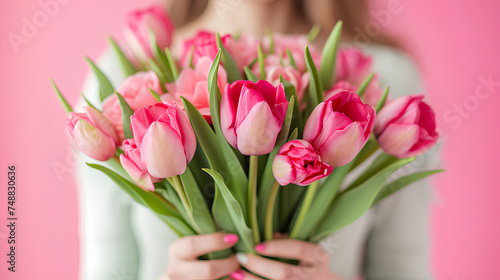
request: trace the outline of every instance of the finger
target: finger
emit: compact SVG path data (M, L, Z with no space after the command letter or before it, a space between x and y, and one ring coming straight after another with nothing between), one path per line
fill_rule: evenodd
M259 244L255 246L256 252L263 255L298 260L302 262L311 263L318 263L323 261L328 258L328 254L318 246L312 243L297 240L289 239L276 239Z
M186 279L218 279L229 275L233 272L238 270L240 266L236 259L234 255L228 258L223 259L204 261L182 261L182 260L175 264L176 268L176 274Z
M290 279L297 275L298 275L298 267L293 265L283 263L267 259L263 257L257 255L251 254L237 253L236 256L237 259L240 264L249 270L263 277L275 280Z
M243 270L239 270L230 274L231 279L230 277L229 279L236 280L262 280L263 278L256 276Z
M209 234L184 237L175 241L175 242L170 245L169 249L169 253L175 257L186 260L196 260L200 256L213 252L218 251L229 248L235 245L238 240L238 236L234 234L216 233Z

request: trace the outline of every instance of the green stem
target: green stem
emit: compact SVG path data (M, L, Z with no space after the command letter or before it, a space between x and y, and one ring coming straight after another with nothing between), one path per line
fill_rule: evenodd
M309 185L309 186L305 197L301 207L297 218L294 224L291 232L289 237L290 239L294 239L300 228L304 220L311 205L311 203L315 195L318 185L318 180Z
M248 206L249 220L251 227L253 231L253 236L255 244L258 244L260 241L260 236L257 218L256 195L257 197L257 183L258 161L258 156L250 156L249 177L248 184L249 182L248 193L248 197L249 201Z
M273 220L274 208L277 194L280 187L280 185L276 180L271 190L271 191L268 202L267 207L265 218L265 237L266 241L272 240L273 234Z
M177 175L172 177L171 178L173 182L173 186L175 190L178 194L183 205L190 219L192 225L198 234L202 234L202 232L195 221L190 206L189 208L189 203L187 199L186 194L184 190L183 184L179 176Z

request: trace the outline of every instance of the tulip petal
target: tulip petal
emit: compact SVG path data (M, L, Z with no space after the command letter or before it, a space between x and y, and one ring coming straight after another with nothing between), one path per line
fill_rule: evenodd
M144 136L140 149L142 162L146 165L149 172L153 177L162 178L170 177L181 174L185 171L187 162L184 148L178 133L172 129L169 125L161 122L153 122L148 129Z
M89 106L88 107L84 107L83 109L90 120L90 121L94 126L99 128L102 131L110 136L115 140L116 144L119 144L118 136L112 124L102 113L95 109Z
M361 149L368 139L364 137L364 131L362 126L359 122L354 122L343 129L335 131L325 142L319 149L322 161L334 167L342 166L350 162L357 154Z
M295 170L292 166L292 163L289 157L282 155L277 154L275 157L272 168L274 176L280 185L284 186L289 184L294 181L296 177Z
M100 161L105 161L111 158L115 154L116 148L115 140L110 136L106 134L102 131L96 127L90 124L84 120L79 120L75 126L74 133L73 132L75 142L79 150L90 157Z
M236 134L234 126L234 122L236 118L236 108L238 100L235 95L231 89L232 85L227 84L221 99L220 112L221 128L224 135L226 139L230 145L236 148L237 147Z
M176 106L177 114L177 123L178 121L183 147L184 145L186 159L189 164L195 153L197 143L196 140L196 136L187 116L186 113Z
M374 131L376 135L381 134L386 127L393 121L396 120L403 115L406 108L410 103L415 101L419 101L423 99L423 95L407 95L409 96L404 96L396 99L386 104L377 115L377 119L374 127Z
M237 147L243 155L258 155L267 154L271 152L275 144L277 136L280 130L282 124L278 124L269 107L265 101L263 101L253 106L249 113L236 130L236 134L238 135L237 142Z
M325 115L325 111L327 107L325 102L321 102L315 107L313 111L308 118L304 127L303 136L304 140L314 144L315 140L321 132L323 128L323 116Z
M416 124L399 124L393 123L388 126L384 131L378 138L378 142L380 146L386 153L402 158L406 157L405 154L416 144L419 139L419 126Z

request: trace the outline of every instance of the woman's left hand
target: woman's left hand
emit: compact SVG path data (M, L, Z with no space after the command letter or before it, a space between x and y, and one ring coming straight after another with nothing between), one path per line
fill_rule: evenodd
M294 259L300 261L299 265L293 265L271 260L261 256L253 254L236 253L236 258L241 265L254 273L266 278L276 280L342 280L332 273L329 268L329 256L325 251L315 244L307 242L289 239L276 239L274 240L265 242L260 244L255 247L257 253L264 256ZM263 279L242 270L230 275L234 279L239 280L243 279L246 280Z

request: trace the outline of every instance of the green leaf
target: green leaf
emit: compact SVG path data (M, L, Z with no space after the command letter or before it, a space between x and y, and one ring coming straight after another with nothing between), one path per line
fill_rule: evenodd
M129 139L134 137L133 136L131 128L130 118L134 113L134 112L130 107L123 97L119 93L115 93L118 98L121 110L122 116L123 128L125 139Z
M390 182L385 184L380 191L374 201L374 205L381 201L385 198L398 191L404 187L414 182L434 174L439 173L444 171L444 168L439 170L424 171L412 174L402 177Z
M241 242L243 243L246 250L245 252L253 252L254 244L252 240L252 231L246 223L245 217L243 212L242 207L237 199L233 195L224 182L224 180L220 174L214 170L210 169L202 169L207 173L212 176L218 189L221 193L224 201L229 212L231 218L239 234Z
M247 79L255 83L256 81L257 83L258 79L253 73L247 66L244 66L244 71L246 75Z
M179 75L177 67L173 58L168 48L165 48L164 51L166 55L166 56L169 66L171 72L174 80L178 80L177 79Z
M354 160L348 164L334 169L333 171L321 185L314 196L312 204L301 227L296 233L295 238L301 240L307 240L314 232L314 231L327 213L330 204L333 202L339 188L354 161Z
M154 34L153 30L149 30L149 33L150 45L157 64L163 75L168 83L174 82L175 80L174 76L170 67L170 63L168 58L164 51L159 47L157 43L155 34Z
M227 73L228 82L231 83L238 80L242 80L243 79L239 69L237 65L227 49L226 49L221 40L220 34L218 32L216 35L217 44L218 48L222 51L222 64Z
M314 41L319 33L321 29L320 25L316 24L311 28L311 29L307 36L308 38L308 43L310 43Z
M98 110L86 97L83 93L84 92L80 92L80 94L86 103L88 107L89 106L92 107L94 109Z
M103 100L114 92L114 89L112 85L108 79L102 72L94 63L90 58L86 57L85 58L95 75L99 84L100 92L100 98L102 102Z
M289 59L291 67L292 66L297 70L298 70L295 60L289 49L286 50L287 54L287 55Z
M370 178L381 170L392 164L398 160L397 158L391 155L385 153L381 153L375 160L357 179L346 188L346 190L354 189Z
M321 56L321 63L320 74L321 80L323 84L326 89L330 89L333 85L334 74L335 70L336 56L341 34L342 26L342 21L338 21L328 38L323 49Z
M309 95L308 110L309 114L321 101L322 103L324 98L323 95L323 88L321 80L313 60L310 53L309 49L306 45L305 54L305 58L307 69L310 74L309 89Z
M154 89L149 88L150 92L157 102L162 102L161 100L161 96L153 90Z
M385 104L388 95L389 89L389 87L387 87L385 91L377 103L375 107L375 109L377 113L382 109Z
M372 134L370 138L367 142L362 149L358 154L355 159L355 161L351 168L352 171L354 169L364 162L376 152L379 148L378 142L375 139Z
M123 72L125 76L126 77L130 76L134 74L138 71L135 66L134 66L123 52L116 42L112 37L109 37L109 41L120 63Z
M189 167L187 167L185 172L178 176L181 178L185 193L188 201L188 207L191 208L187 211L192 214L195 222L197 226L203 234L214 233L216 230L212 217L209 211L204 198L192 173Z
M260 72L260 80L265 80L266 76L265 70L264 55L263 53L260 45L257 46L258 60Z
M368 211L387 178L398 169L414 160L415 158L400 159L388 166L374 175L358 187L351 190L342 192L337 198L329 210L325 218L321 223L311 241L315 242L344 227L350 224L359 218Z
M246 203L246 196L248 183L248 178L237 157L225 139L221 142L222 133L220 136L216 135L199 111L189 101L182 97L184 107L187 113L199 142L212 169L216 170L217 172L225 174L230 184L228 186L231 190L242 203ZM212 113L212 120L217 130L216 119L213 117L218 115ZM211 110L218 110L218 105L213 106L211 105ZM246 208L246 204L242 205Z
M363 96L365 91L369 84L371 82L375 75L375 73L372 73L366 77L358 88L356 92L359 97L361 97Z
M157 194L153 192L146 191L132 183L108 168L101 165L96 164L87 163L89 167L99 170L108 176L112 180L124 191L132 197L136 202L149 208L152 210L180 236L195 235L194 231L182 220L182 218L174 207Z
M168 80L168 79L165 74L160 68L159 66L154 60L150 59L149 63L151 68L155 73L158 77L162 88L162 90L166 91L165 84L170 82Z
M270 40L270 44L269 53L274 53L274 40L273 35L270 29L268 28L266 28L266 33L268 36Z
M64 109L65 109L66 113L69 113L73 111L73 110L60 91L54 82L52 78L51 80L51 83L54 89L55 90L59 100Z
M302 114L300 110L300 106L298 98L295 87L288 81L283 79L281 75L280 76L280 82L283 83L286 97L289 102L293 96L295 101L294 106L291 124L291 127L295 127L299 129L298 134L299 132L299 136L301 136L304 128Z

